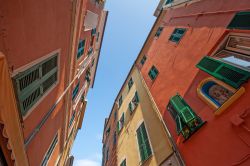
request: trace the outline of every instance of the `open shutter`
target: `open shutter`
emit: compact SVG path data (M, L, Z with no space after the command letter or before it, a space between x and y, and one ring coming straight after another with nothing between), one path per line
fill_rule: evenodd
M204 71L218 79L221 80L226 83L237 89L245 82L250 78L250 72L244 70L223 62L210 57L206 56L196 65L198 68Z
M189 123L191 121L196 118L196 116L194 112L192 110L182 98L181 96L177 94L177 95L171 98L170 101L172 105L173 105L177 112L180 117L185 123Z

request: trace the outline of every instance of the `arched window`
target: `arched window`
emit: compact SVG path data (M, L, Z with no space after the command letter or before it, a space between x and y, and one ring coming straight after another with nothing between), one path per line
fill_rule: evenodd
M242 87L239 89L238 90L226 84L225 83L214 78L207 78L200 83L197 89L197 93L200 98L209 105L215 110L215 114L219 114L222 112L245 92L245 89Z

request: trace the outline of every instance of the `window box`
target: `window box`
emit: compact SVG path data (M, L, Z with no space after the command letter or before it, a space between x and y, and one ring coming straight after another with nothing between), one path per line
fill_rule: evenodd
M196 115L196 114L191 108L179 94L177 94L171 98L169 103L167 107L167 109L170 113L173 119L175 120L176 124L177 133L179 136L180 132L183 136L185 140L186 140L204 124L204 123L199 116Z

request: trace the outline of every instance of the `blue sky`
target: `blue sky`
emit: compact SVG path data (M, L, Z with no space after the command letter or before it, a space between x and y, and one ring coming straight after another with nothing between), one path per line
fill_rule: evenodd
M146 38L156 18L152 15L158 4L159 0L124 0L126 1L118 0L107 0L105 8L109 11L108 19L98 67L94 88L90 90L87 97L88 101L87 108L84 119L82 128L78 133L71 153L75 156L74 166L100 166L102 157L102 135L104 124L104 119L109 116L115 98L124 81Z

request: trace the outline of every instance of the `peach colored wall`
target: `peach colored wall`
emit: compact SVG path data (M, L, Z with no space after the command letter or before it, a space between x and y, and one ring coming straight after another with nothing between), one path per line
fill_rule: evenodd
M209 12L250 9L250 1L243 0L236 3L232 0L204 0L185 7L174 9L168 11L164 20L162 21L165 27L159 38L154 40L147 54L147 60L141 70L144 78L159 108L170 131L177 143L180 151L187 165L196 166L208 166L212 165L225 166L241 161L249 152L249 142L242 140L250 140L250 136L243 132L242 128L233 126L230 121L231 117L241 112L250 107L249 102L250 94L249 92L250 84L246 83L243 85L246 89L246 93L224 113L216 118L213 114L213 110L199 99L196 93L197 84L209 75L199 70L195 66L204 55L209 55L213 50L215 46L222 38L227 33L226 28L235 13L236 12L229 12L217 14L205 14ZM198 132L191 136L189 140L184 143L178 142L179 138L177 136L175 123L166 109L168 103L171 96L175 95L178 91L202 119L207 122ZM179 44L174 44L168 40L175 27L183 27L188 29L184 36L181 40ZM159 71L159 75L153 83L150 79L148 73L153 64ZM249 125L250 121L249 115L244 121ZM249 165L250 161L248 158L242 165ZM194 15L201 12L205 12L200 15ZM242 31L240 32L250 33L250 31ZM240 139L241 135L245 139Z

